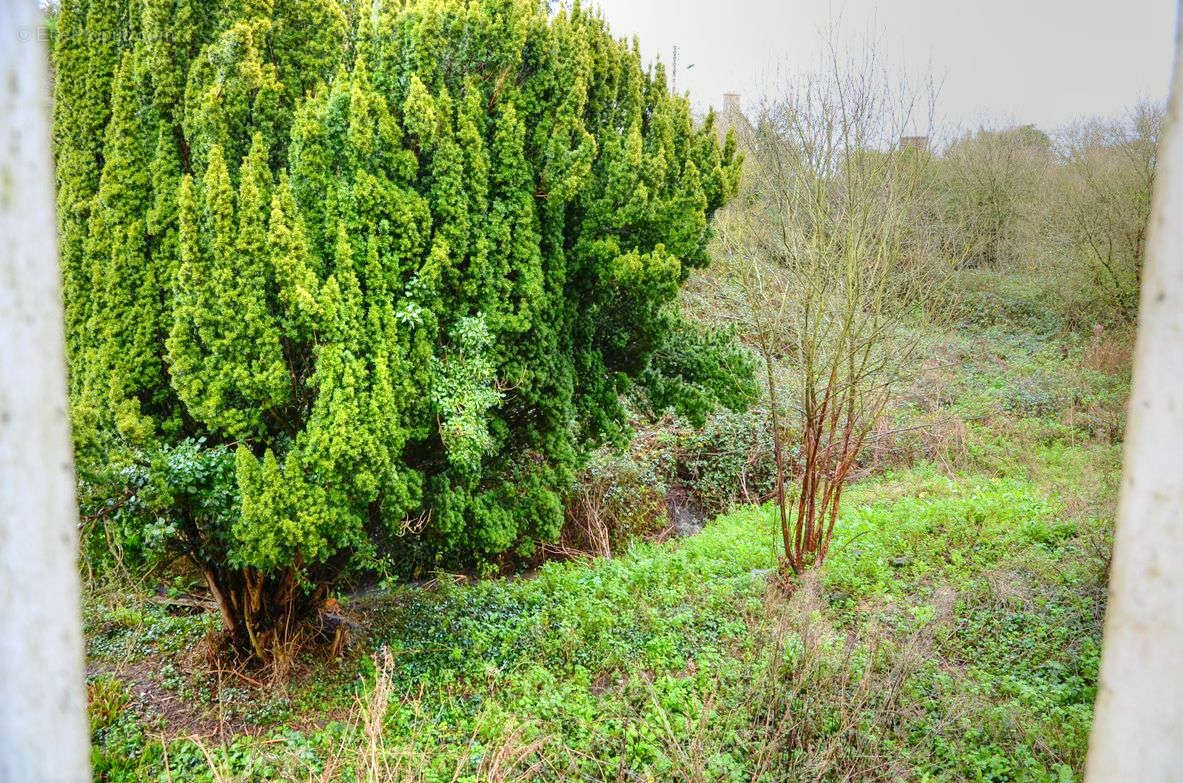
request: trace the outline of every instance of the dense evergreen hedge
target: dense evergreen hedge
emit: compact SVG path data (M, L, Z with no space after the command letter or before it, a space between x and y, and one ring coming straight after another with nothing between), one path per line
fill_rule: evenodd
M531 0L417 0L369 3L327 0L64 0L57 22L55 132L73 410L83 476L109 498L123 486L122 510L134 509L129 538L182 549L202 568L234 634L265 654L280 618L304 611L341 572L385 549L407 566L484 566L556 535L563 517L559 498L590 446L626 435L621 395L648 392L652 403L700 414L719 402L739 406L752 391L745 361L726 340L693 330L670 306L691 269L707 264L708 218L735 190L739 164L732 143L721 149L710 121L695 129L686 100L669 95L662 70L643 70L637 46L613 39L601 17L578 7L555 13Z

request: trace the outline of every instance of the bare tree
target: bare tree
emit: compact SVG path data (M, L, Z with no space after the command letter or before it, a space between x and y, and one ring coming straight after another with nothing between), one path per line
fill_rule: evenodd
M1021 261L1040 231L1046 198L1048 175L1055 161L1052 140L1047 134L1030 125L1000 130L982 129L954 141L944 153L936 170L939 201L933 227L944 229L956 253L965 246L967 264L974 266L998 266Z
M1141 103L1125 119L1116 121L1094 120L1078 124L1062 133L1061 144L1064 162L1057 187L1062 196L1054 201L1059 207L1057 217L1074 256L1089 265L1094 284L1105 302L1131 323L1136 313L1157 158L1158 143L1163 120L1163 109L1154 103Z
M746 302L747 337L763 356L776 464L776 503L784 556L781 568L799 573L825 560L839 515L843 490L865 441L916 358L918 339L909 322L924 315L926 300L940 290L947 259L919 237L916 222L933 159L927 150L900 146L899 139L918 122L931 124L932 90L919 94L889 77L870 46L860 58L843 57L832 43L824 69L800 80L764 106L746 166L746 192L721 225ZM777 367L784 363L792 382L782 385ZM790 444L789 414L794 411L797 428Z

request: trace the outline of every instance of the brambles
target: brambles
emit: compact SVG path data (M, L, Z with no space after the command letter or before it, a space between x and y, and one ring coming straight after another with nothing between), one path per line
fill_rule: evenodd
M70 0L58 19L57 153L73 408L80 460L97 503L124 494L129 480L151 491L121 509L121 522L140 546L150 538L191 558L206 578L234 642L265 661L342 575L371 565L380 548L407 574L447 565L487 571L557 535L564 515L560 499L589 448L626 435L621 395L630 392L699 418L720 402L740 407L750 395L747 362L726 339L683 323L670 306L690 270L707 264L708 218L735 191L739 162L732 145L721 149L711 123L695 128L685 99L670 97L662 70L643 71L638 50L612 38L602 18L576 7L553 15L529 0L419 2L369 11L331 0L293 0L241 5L152 0L144 4Z
M679 417L667 416L639 427L627 450L601 449L592 458L565 499L566 521L558 553L604 556L618 554L634 539L695 534L709 519L743 504L760 503L773 495L772 445L762 411L755 408L742 412L721 409L707 418L700 428Z

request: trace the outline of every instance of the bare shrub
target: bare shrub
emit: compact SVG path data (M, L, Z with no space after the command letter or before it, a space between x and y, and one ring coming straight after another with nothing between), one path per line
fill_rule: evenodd
M948 258L916 240L915 221L924 210L923 187L930 180L931 154L898 144L911 124L931 118L931 101L887 77L872 48L862 58L843 59L831 43L829 59L820 73L802 78L764 106L748 168L747 191L722 226L745 305L743 331L763 357L776 471L775 495L784 554L782 568L799 574L824 560L840 512L843 489L869 434L874 430L892 396L914 366L919 340L911 324L927 310L927 304L943 287ZM782 388L777 365L788 365L790 380ZM788 444L789 419L794 420L793 445Z
M1165 111L1161 105L1145 102L1134 107L1125 118L1117 120L1093 119L1076 125L1061 133L1062 164L1057 183L1061 195L1056 201L1055 221L1067 240L1070 251L1089 270L1093 294L1103 303L1105 311L1131 323L1136 314L1160 134Z
M1124 333L1113 333L1107 330L1100 324L1095 324L1092 337L1084 352L1082 363L1088 369L1109 374L1126 373L1130 371L1132 355L1132 346L1130 336Z

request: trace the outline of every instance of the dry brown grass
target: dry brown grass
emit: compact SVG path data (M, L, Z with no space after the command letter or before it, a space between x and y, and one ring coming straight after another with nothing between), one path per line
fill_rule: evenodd
M606 512L607 498L603 487L597 484L582 483L566 504L564 523L558 544L543 544L548 553L564 557L577 557L606 558L612 556L611 535L608 516Z
M1110 332L1098 323L1093 330L1093 336L1084 352L1082 363L1088 369L1109 374L1130 373L1133 345L1132 335L1125 332Z
M620 544L633 537L657 535L669 527L667 493L661 477L647 473L664 448L660 441L660 433L676 429L672 418L668 417L640 432L632 443L626 457L606 466L594 464L583 471L573 490L566 498L564 525L557 543L544 545L545 553L561 557L611 557Z
M728 685L741 691L724 693L718 678L705 687L697 720L690 725L676 725L663 708L655 690L649 686L650 704L664 730L661 745L672 766L667 779L697 783L719 779L711 769L710 758L719 751L719 724L729 724L739 703L747 724L738 730L744 756L751 761L750 783L781 781L895 781L913 779L913 771L892 744L907 742L908 725L921 717L920 707L906 698L905 690L911 678L933 653L933 632L953 621L957 594L947 589L933 596L937 618L922 629L901 634L880 625L861 631L838 631L824 619L822 590L816 571L789 583L775 577L760 605L748 619L756 631L757 654L741 683ZM622 768L595 780L628 781L642 779Z
M374 657L377 673L373 687L365 696L358 696L349 732L331 761L317 777L309 777L310 783L332 783L343 778L371 783L422 783L431 767L430 753L410 743L396 746L388 744L385 737L386 720L392 706L398 701L394 676L394 660L388 649L384 648ZM548 740L546 736L533 737L527 726L511 723L500 727L498 742L484 749L476 768L476 780L480 783L528 783L536 779L546 764L545 750ZM453 782L457 781L470 769L472 758L466 755L457 760L452 777ZM412 707L420 723L430 720L417 709L423 694L401 698L401 704ZM475 750L478 744L475 733L468 746Z
M752 696L762 707L752 728L757 741L751 781L894 781L911 778L911 772L897 754L889 753L883 739L888 734L901 741L914 708L903 697L905 685L931 653L931 631L918 631L897 639L881 629L839 635L820 618L821 598L816 577L811 576L801 582L786 601L773 590L765 600L769 614L767 667L753 684Z
M278 746L274 760L287 780L314 783L420 783L437 780L438 771L432 761L432 750L416 745L415 738L434 719L421 710L423 693L399 695L394 673L394 658L384 647L374 658L376 673L372 687L364 694L356 697L354 708L344 722L348 728L322 764L312 766L302 758ZM550 767L546 751L551 739L528 725L511 720L496 726L496 742L482 745L475 731L468 744L469 753L459 756L452 769L450 781L474 780L478 783L533 783ZM194 735L187 738L203 753L210 775L216 783L235 783L247 779L232 772L225 744L212 744L210 738ZM394 745L386 740L386 721L395 704L408 709L415 715L416 727L409 739ZM165 775L172 779L166 747Z
M881 422L868 441L867 450L862 459L863 467L860 475L873 474L886 469L904 468L923 462L930 462L940 466L943 471L951 474L969 467L970 460L967 444L968 433L965 420L958 416L947 413L926 414L922 422L902 428L892 428L885 422Z

